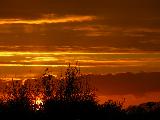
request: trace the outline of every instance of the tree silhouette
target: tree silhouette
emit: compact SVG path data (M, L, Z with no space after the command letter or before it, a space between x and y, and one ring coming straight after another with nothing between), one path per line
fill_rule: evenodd
M45 71L45 72L41 78L44 91L44 93L45 97L49 98L53 96L54 86L55 88L54 83L54 79L53 75L49 74L48 69L48 67Z
M0 99L0 113L1 117L5 113L9 115L14 113L13 118L17 118L18 114L23 114L23 116L30 116L31 119L36 117L47 119L50 117L61 119L72 119L70 120L81 119L83 120L88 119L99 119L116 120L120 119L121 120L156 120L160 119L160 102L149 102L138 105L131 106L127 108L123 108L123 104L125 101L119 101L109 100L102 104L98 103L96 98L95 89L92 87L88 77L80 73L80 68L77 63L75 66L69 64L66 70L64 75L59 78L54 77L49 71L48 68L46 69L40 78L34 79L30 79L23 81L25 82L13 80L7 83L3 93L4 93L3 99ZM37 104L37 98L43 101L43 103Z

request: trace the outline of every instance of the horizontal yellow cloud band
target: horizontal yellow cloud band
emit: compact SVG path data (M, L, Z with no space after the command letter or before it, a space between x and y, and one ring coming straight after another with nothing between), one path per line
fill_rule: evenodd
M72 22L76 22L91 21L95 19L95 17L93 16L63 16L65 17L55 18L47 18L35 19L31 20L19 19L0 19L0 24L45 24L60 23Z

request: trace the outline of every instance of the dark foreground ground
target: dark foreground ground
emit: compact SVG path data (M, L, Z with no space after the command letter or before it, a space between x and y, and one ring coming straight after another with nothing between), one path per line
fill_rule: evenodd
M25 108L20 109L20 107L15 106L9 109L4 109L0 111L0 115L2 119L19 120L28 119L28 120L32 119L52 120L160 120L160 110L159 103L150 102L146 103L136 106L132 106L128 108L124 109L120 106L112 101L111 103L111 101L102 105L90 104L89 106L89 103L84 105L80 104L71 104L67 105L61 104L57 105L49 104L50 105L39 110L35 110L35 111L28 109L23 109Z

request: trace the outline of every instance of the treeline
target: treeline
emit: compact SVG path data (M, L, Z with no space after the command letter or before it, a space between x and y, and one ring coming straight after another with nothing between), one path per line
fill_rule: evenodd
M69 65L65 72L64 77L63 75L58 79L56 78L48 72L48 69L45 70L43 75L39 78L30 80L22 81L15 81L13 80L7 83L3 90L3 94L0 101L0 113L1 117L10 118L11 116L13 120L15 118L26 119L24 118L33 119L31 118L37 119L41 118L48 119L64 119L77 120L93 119L124 120L142 120L142 119L146 120L150 119L151 120L158 119L160 112L160 103L150 102L146 103L136 106L131 106L127 108L123 108L123 101L118 101L108 100L103 104L99 104L96 98L95 90L90 84L88 80L85 76L81 75L80 70L76 65L72 67Z

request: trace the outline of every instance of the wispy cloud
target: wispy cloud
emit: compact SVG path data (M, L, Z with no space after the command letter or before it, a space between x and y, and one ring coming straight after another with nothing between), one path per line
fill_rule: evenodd
M35 19L28 19L30 20L24 19L0 19L0 23L1 25L6 24L46 24L61 23L74 22L78 22L91 21L97 18L94 16L65 16L63 17L57 17L47 18L43 17L45 18Z
M131 66L146 66L150 65L159 66L160 62L160 56L159 58L160 53L115 53L101 53L73 52L69 53L71 52L0 52L0 58L5 57L5 59L1 59L0 62L0 66L39 66L43 67L53 65L66 65L66 63L71 62L73 63L77 61L78 60L79 61L81 65L86 66L104 67L108 67L108 66L112 67Z

